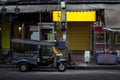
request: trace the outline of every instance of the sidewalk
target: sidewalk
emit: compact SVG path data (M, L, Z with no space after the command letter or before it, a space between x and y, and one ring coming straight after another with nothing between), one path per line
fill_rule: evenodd
M71 69L87 69L85 70L90 69L99 69L97 70L102 69L107 69L110 70L108 69L112 70L110 69L116 70L120 70L120 64L106 65L108 64L104 65L106 64L102 65L101 65L94 63L86 63L88 64L84 63L77 63L73 65L68 65L68 67L66 68ZM0 64L0 68L16 68L16 65L10 64Z
M77 63L74 65L69 65L68 68L71 69L107 69L120 70L120 63L118 64L102 64L102 65L94 63Z
M16 65L12 64L0 64L0 68L16 68Z

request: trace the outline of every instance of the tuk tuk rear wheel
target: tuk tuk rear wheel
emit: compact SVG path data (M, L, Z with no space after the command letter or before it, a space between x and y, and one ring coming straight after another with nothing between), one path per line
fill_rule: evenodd
M61 62L59 63L58 63L57 67L58 71L63 72L66 70L66 66L65 63Z
M21 62L23 63L18 64L19 71L24 72L28 71L29 69L29 64L25 62Z

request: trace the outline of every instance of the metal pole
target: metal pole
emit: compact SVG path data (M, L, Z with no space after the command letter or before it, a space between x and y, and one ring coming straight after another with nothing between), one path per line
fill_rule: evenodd
M104 50L105 54L105 65L107 65L106 62L107 58L106 60L106 54L107 56L106 51L107 42L106 39L106 31L104 29L104 36L105 40L104 38L105 45L104 43L105 51Z
M9 17L10 25L10 56L12 59L12 46L13 48L11 40L12 38L12 34L13 36L12 31L12 18L13 18L11 13Z
M63 39L65 42L65 50L67 50L67 39L68 41L67 36L67 25L66 12L66 1L65 0L61 0L61 16L62 14L61 18L61 22L62 20L61 24L63 32ZM69 65L71 64L71 55L72 54L68 53L68 57Z
M106 33L104 29L104 43L105 41L104 47L106 50ZM106 54L106 51L105 52Z
M24 39L24 23L22 23L22 39Z
M61 6L61 15L62 13L61 20L61 24L63 32L63 39L65 42L65 46L67 49L67 26L66 13L66 1L65 0L61 0L61 4L60 2Z
M39 40L41 40L42 34L42 11L39 12L39 18L40 16L39 21L40 19L40 24L38 29L39 33Z

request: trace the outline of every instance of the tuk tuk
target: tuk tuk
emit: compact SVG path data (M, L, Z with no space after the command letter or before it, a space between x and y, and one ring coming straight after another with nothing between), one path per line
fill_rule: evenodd
M32 68L37 67L44 67L42 68L46 67L44 68L48 67L47 68L53 67L51 68L57 68L57 70L62 72L66 70L66 59L62 58L62 53L61 53L55 48L55 44L56 43L52 42L39 41L33 40L17 39L13 39L11 40L12 44L12 54L13 56L12 63L16 64L18 69L20 70L18 71L24 72L28 71ZM13 46L14 43L23 44L27 44L36 46L38 47L33 47L37 49L36 51L25 51L19 50L17 51Z

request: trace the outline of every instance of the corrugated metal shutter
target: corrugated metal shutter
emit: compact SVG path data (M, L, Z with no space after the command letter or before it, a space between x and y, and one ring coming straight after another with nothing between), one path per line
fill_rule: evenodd
M87 23L85 23L81 22L83 23L75 22L71 22L69 23L68 24L68 32L67 30L68 34L68 49L71 50L90 50L90 23L85 22Z

